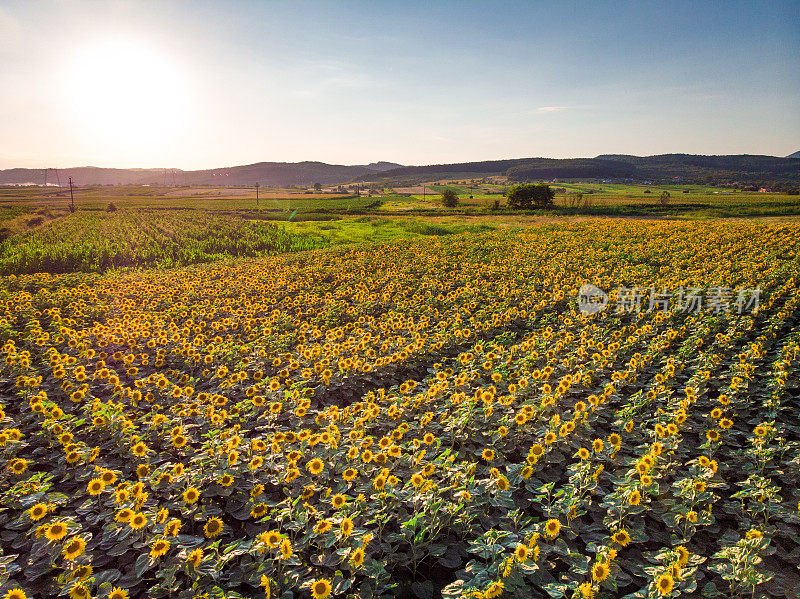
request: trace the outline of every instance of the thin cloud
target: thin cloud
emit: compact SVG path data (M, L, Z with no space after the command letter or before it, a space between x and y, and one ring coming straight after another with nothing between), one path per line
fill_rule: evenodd
M557 112L561 111L566 110L567 107L563 106L544 106L536 109L537 112Z

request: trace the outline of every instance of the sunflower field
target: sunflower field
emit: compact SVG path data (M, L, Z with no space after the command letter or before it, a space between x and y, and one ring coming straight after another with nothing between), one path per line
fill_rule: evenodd
M111 212L81 210L34 230L12 236L0 242L0 276L38 273L99 272L126 267L157 267L164 268L197 263L205 263L238 256L256 257L309 249L319 245L319 241L307 235L289 234L277 224L217 214L200 210L126 210Z
M778 224L642 222L601 220L305 252L168 270L94 274L27 274L2 278L0 296L0 596L89 598L298 597L532 598L797 597L800 549L800 326L800 226ZM586 310L580 299L587 284L609 293L602 310Z

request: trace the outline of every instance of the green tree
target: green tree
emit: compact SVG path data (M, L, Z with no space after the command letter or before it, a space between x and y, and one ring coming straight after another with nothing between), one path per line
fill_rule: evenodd
M458 196L453 189L447 188L442 192L441 196L442 202L444 206L450 208L458 206Z
M543 184L520 184L512 186L508 191L507 196L507 207L514 209L543 208L553 204L554 192L549 185Z
M664 206L668 204L670 197L670 193L666 190L661 193L659 197L660 203Z

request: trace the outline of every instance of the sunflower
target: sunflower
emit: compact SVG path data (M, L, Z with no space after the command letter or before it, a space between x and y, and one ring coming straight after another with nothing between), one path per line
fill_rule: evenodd
M55 541L61 540L68 532L66 523L60 522L54 522L48 526L45 530L45 536L48 540Z
M281 557L285 560L291 558L293 553L293 549L291 543L288 539L284 539L280 546Z
M592 568L592 579L597 582L601 582L605 580L610 574L610 570L608 565L602 562L596 562Z
M134 513L130 520L129 519L128 524L132 529L136 530L140 529L146 525L147 521L147 517L142 513Z
M150 556L152 558L156 558L161 556L165 554L169 549L171 544L168 540L160 539L155 541L151 547Z
M189 487L183 494L183 500L187 503L191 505L197 502L200 496L200 492L197 488L193 487Z
M347 537L351 534L354 528L354 524L351 518L345 518L342 519L340 527L343 536Z
M181 521L177 519L173 519L165 524L164 531L165 536L173 537L178 535L180 531L181 525Z
M86 542L83 538L78 536L70 540L64 547L62 551L63 558L73 562L76 558L84 553L86 546Z
M613 433L609 435L608 440L611 445L616 447L620 445L621 443L621 439L620 435L616 433Z
M604 448L604 443L602 439L598 438L597 438L595 439L594 439L592 444L593 446L593 450L597 453L602 452Z
M529 549L525 544L519 543L516 547L514 553L516 558L518 562L523 563L528 560Z
M593 588L592 583L588 582L583 582L577 589L580 593L581 599L594 599L595 595L595 592Z
M545 531L546 535L550 538L555 538L559 533L561 528L561 524L559 520L554 518L548 520L545 525Z
M669 573L665 573L659 576L656 582L656 586L661 595L664 596L669 595L673 589L674 585L674 580Z
M87 490L88 494L93 495L98 495L105 489L105 484L101 478L95 478L91 479L87 485Z
M196 569L200 564L204 556L204 552L201 548L197 548L188 554L186 560L192 567Z
M47 504L38 503L28 510L28 514L31 520L36 521L41 520L47 513L49 509Z
M17 587L10 590L5 594L4 599L27 599L27 595L25 593L22 589Z
M108 599L129 599L129 595L127 591L123 589L118 587L114 587L108 595Z
M313 531L317 534L322 534L328 531L333 527L330 521L323 519L316 524Z
M223 531L224 525L221 519L214 517L207 522L204 527L204 533L208 538L212 538L218 536Z
M125 508L118 511L115 516L115 520L122 523L129 522L134 515L134 511L130 509Z
M279 546L282 538L279 532L275 530L272 530L265 533L264 540L267 545L271 548L275 548Z
M424 481L424 477L419 473L414 473L411 478L411 482L414 487L418 488L422 485Z
M68 595L70 599L86 599L90 597L90 591L84 584L79 582L73 585L70 589Z
M250 513L251 517L256 518L261 518L267 513L268 509L267 505L263 503L258 503L252 508Z
M93 574L93 566L85 564L79 566L69 575L68 580L79 579L80 581L84 581Z
M589 459L590 455L590 453L588 449L582 447L578 450L577 454L578 456L581 460L585 460Z
M694 491L698 493L703 493L706 489L706 482L702 480L696 480L693 486Z
M20 458L15 458L17 459L12 460L10 464L11 469L14 474L19 475L23 473L27 470L28 466L28 461L24 459Z
M148 450L147 446L143 443L139 442L132 448L132 452L135 456L140 457L144 456Z
M312 595L313 599L326 599L330 595L332 588L331 584L328 580L323 578L315 580L311 585Z
M234 477L229 474L224 474L218 481L219 484L224 487L228 487L232 485L234 481Z
M365 552L363 548L357 548L352 554L348 560L356 567L360 567L363 563L365 558Z
M495 456L495 452L491 449L487 448L482 451L481 457L486 461L491 461L493 460Z
M627 546L630 542L631 538L629 533L624 529L620 529L614 533L612 537L613 541L617 543L623 547Z
M347 497L343 494L339 493L334 495L331 499L331 505L336 509L340 509L345 505L347 501Z
M307 469L311 474L316 475L322 472L324 465L321 459L317 458L313 458L315 459L310 460L307 465Z
M105 470L100 477L103 482L107 485L116 483L117 478L117 474L114 472L109 470Z
M683 546L679 546L674 549L678 555L678 563L681 567L685 567L688 563L690 555L689 551Z
M545 435L544 440L545 444L552 444L556 441L557 437L556 433L552 432L554 431L550 431Z
M637 490L635 490L629 495L628 500L629 504L633 506L638 506L641 502L641 498L642 500L641 493Z

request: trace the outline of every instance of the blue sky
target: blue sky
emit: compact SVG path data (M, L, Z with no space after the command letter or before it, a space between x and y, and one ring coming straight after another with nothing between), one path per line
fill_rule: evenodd
M580 157L609 153L789 154L800 147L800 2L381 2L167 2L169 1L0 1L0 153L0 168L86 165L200 168L256 162L312 160L349 164L383 160L419 164L531 156Z

